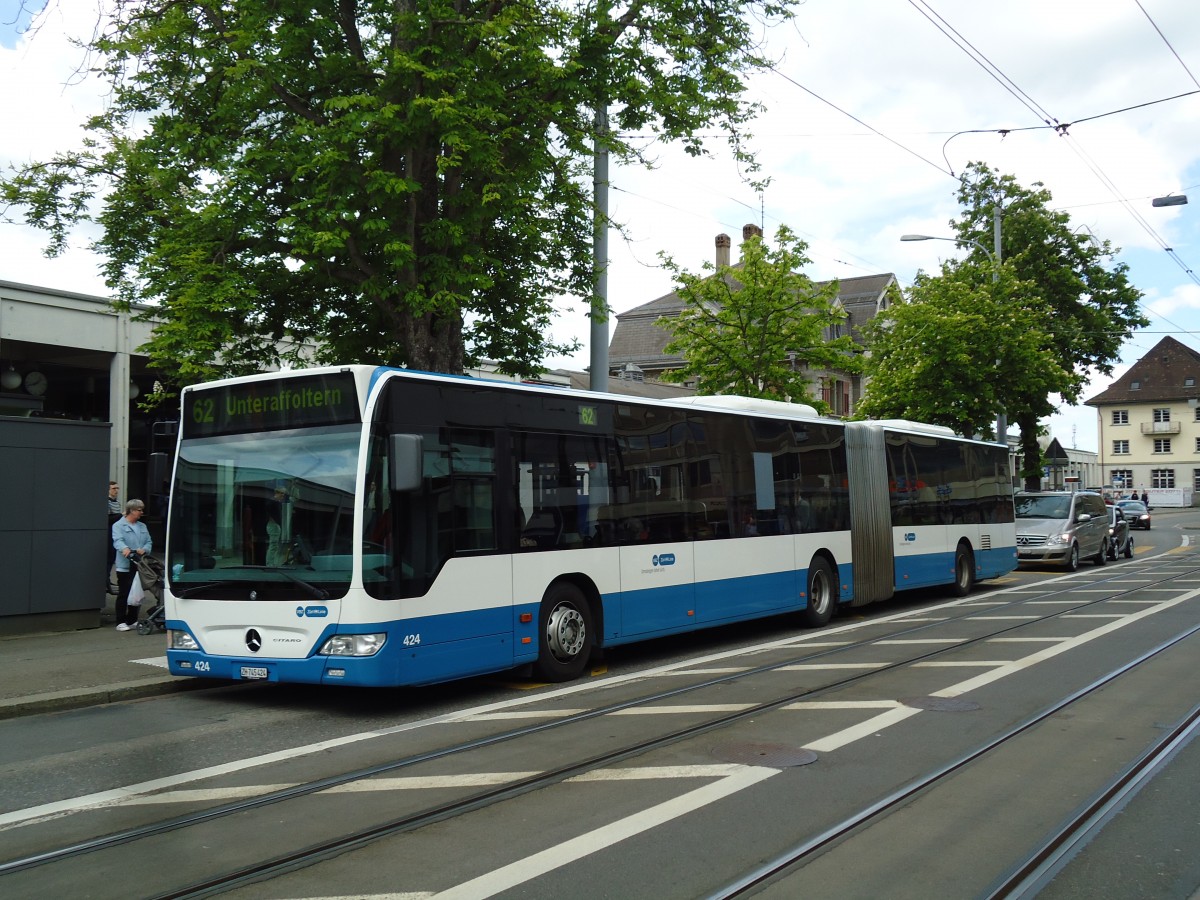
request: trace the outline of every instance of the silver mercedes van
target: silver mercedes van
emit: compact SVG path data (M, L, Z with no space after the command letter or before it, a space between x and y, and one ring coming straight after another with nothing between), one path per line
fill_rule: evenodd
M1077 492L1021 492L1015 496L1016 538L1019 563L1063 564L1069 571L1077 570L1081 558L1089 558L1097 565L1106 565L1107 559L1108 513L1102 496L1094 492L1081 491Z

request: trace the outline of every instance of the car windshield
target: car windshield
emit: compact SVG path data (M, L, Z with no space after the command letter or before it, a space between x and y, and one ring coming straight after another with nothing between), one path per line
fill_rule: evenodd
M1123 501L1118 504L1124 513L1129 514L1135 514L1140 515L1147 512L1146 506L1140 501Z
M1070 512L1071 500L1070 496L1017 496L1016 501L1016 518L1045 519L1067 519Z

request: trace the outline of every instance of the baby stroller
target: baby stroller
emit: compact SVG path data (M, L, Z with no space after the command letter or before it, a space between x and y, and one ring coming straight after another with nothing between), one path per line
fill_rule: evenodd
M136 627L139 634L146 635L155 632L165 632L165 609L162 600L162 581L165 571L162 561L147 554L137 559L136 564L140 581L146 596L154 602L146 609L146 600L143 600L144 617L139 618Z

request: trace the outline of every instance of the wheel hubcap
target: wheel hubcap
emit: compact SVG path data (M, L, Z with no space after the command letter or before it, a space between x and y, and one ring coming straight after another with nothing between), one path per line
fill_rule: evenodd
M823 571L818 571L813 575L810 593L810 602L815 613L823 615L830 601L831 592L828 580Z
M552 654L560 661L572 659L582 651L586 640L585 620L577 609L568 605L560 605L551 612L547 624L547 642Z

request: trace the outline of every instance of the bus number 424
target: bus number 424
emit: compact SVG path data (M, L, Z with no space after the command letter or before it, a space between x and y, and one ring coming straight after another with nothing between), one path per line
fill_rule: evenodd
M404 646L418 646L421 642L421 637L419 633L417 634L411 634L405 635L402 642Z

